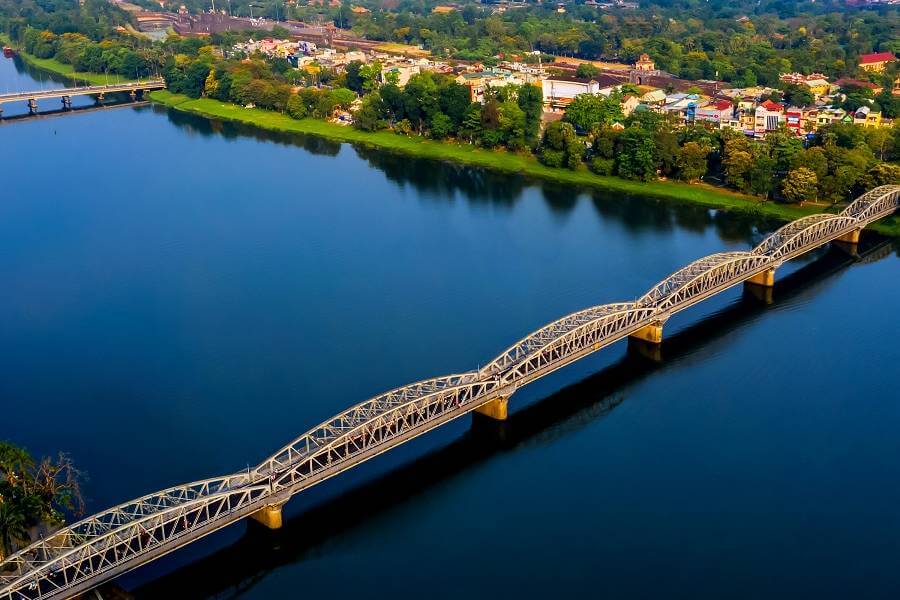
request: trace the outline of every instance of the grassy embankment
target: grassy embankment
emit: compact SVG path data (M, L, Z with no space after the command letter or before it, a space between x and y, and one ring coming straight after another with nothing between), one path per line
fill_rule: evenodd
M296 120L284 114L260 109L249 109L207 98L195 99L161 90L150 93L154 102L183 111L203 116L254 125L268 130L316 135L338 141L358 143L419 157L450 161L562 182L676 201L713 208L759 215L786 221L821 211L821 207L806 206L802 207L760 201L756 198L707 185L693 185L677 182L636 182L615 177L597 176L586 169L576 171L547 167L531 156L503 151L481 149L471 145L447 142L438 142L415 136L407 137L386 131L365 132L315 119ZM871 228L885 234L900 237L900 221L896 216L871 226Z
M62 76L80 85L101 85L123 83L134 81L120 76L86 72L76 72L74 67L51 58L47 59L38 58L24 52L18 51L18 55L23 62L34 68ZM0 42L11 45L9 38L0 33Z

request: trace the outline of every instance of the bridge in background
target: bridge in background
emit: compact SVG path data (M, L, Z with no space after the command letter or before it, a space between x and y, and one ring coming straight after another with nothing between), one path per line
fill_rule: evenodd
M767 289L773 287L775 270L785 262L832 241L855 245L864 226L894 213L900 205L900 185L881 186L859 197L839 214L819 214L799 219L774 232L751 251L718 253L699 259L666 278L634 302L599 305L563 317L523 338L481 369L421 381L380 394L314 427L255 467L240 473L176 486L128 502L70 525L6 558L0 565L0 600L34 600L67 597L81 593L248 516L271 528L281 527L281 508L292 496L473 410L498 420L506 419L508 399L518 388L626 337L636 338L650 344L661 343L664 324L672 315L740 283Z
M38 100L55 99L61 99L64 108L71 109L71 98L78 96L94 96L102 103L106 94L119 93L128 93L133 100L145 92L165 88L165 82L161 79L152 79L153 80L103 85L78 87L0 94L0 116L2 116L2 105L11 102L27 102L29 109L32 113L37 113L37 104Z

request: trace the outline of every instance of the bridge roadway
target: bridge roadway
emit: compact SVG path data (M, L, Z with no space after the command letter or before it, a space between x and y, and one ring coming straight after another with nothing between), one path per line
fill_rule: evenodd
M105 94L116 93L128 93L135 95L140 92L165 88L165 82L161 78L152 80L113 84L31 91L0 94L0 105L5 103L27 101L30 109L36 112L37 100L52 99L57 98L62 99L65 106L69 107L72 97L88 95L93 95L103 99Z
M87 590L248 516L274 529L281 525L281 506L294 495L432 429L474 410L496 419L505 419L507 402L516 389L628 336L659 344L664 323L672 315L741 282L771 288L775 270L784 262L833 241L855 244L863 227L895 212L900 204L900 185L879 187L861 196L840 213L808 216L783 226L750 251L713 254L693 262L662 281L634 302L600 305L567 315L528 335L479 370L425 380L386 392L355 406L308 431L252 469L240 473L176 486L120 505L77 522L13 554L0 563L0 600L32 600L69 597Z

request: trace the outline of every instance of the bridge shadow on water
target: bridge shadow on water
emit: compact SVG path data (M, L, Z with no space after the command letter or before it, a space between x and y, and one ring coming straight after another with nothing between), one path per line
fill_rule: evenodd
M900 247L875 236L865 236L854 257L834 245L775 284L770 295L756 288L745 289L741 297L726 307L667 338L654 350L632 343L620 359L596 373L513 412L504 423L474 415L471 427L452 441L382 475L344 491L287 520L281 530L268 531L250 521L243 535L234 543L133 590L135 598L187 597L198 598L239 596L278 567L315 557L329 540L350 531L358 525L387 512L434 485L450 479L477 464L516 449L521 444L550 441L606 416L624 401L623 390L671 366L770 312L817 293L835 280L829 278L855 263L877 261L900 251Z

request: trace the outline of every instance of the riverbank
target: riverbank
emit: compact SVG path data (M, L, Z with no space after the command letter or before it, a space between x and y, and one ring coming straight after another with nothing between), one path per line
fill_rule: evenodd
M74 67L51 58L46 59L38 58L25 52L17 51L17 56L26 64L34 68L64 77L77 85L102 85L131 82L135 80L123 78L117 75L109 75L105 74L75 71ZM0 41L4 45L12 45L11 39L0 33Z
M532 156L512 153L501 150L486 150L467 144L434 141L416 136L407 137L387 131L366 132L316 119L296 120L284 114L260 109L249 109L207 98L196 99L162 90L150 93L151 100L164 106L210 118L233 121L256 126L267 130L315 135L343 142L358 143L428 159L444 160L572 184L687 203L706 207L750 214L786 221L823 211L823 207L809 206L800 207L761 201L757 198L702 184L694 185L671 181L640 182L593 174L586 169L576 171L547 167ZM900 220L893 217L871 226L872 230L888 235L900 237Z

